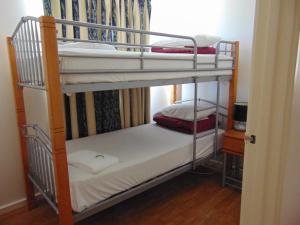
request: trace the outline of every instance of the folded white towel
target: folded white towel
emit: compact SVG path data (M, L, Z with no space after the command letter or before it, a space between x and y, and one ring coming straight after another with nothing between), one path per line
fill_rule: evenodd
M109 155L105 154L101 154L101 153L89 150L82 150L68 154L68 163L73 166L81 169L86 171L87 172L94 174L98 173L109 167L118 163L119 161L120 160L116 157Z

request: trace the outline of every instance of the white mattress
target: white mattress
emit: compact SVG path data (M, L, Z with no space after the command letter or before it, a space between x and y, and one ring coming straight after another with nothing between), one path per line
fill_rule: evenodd
M60 47L59 51L60 69L61 73L67 72L70 74L62 74L61 78L63 84L89 83L104 82L137 81L146 80L169 79L183 78L197 76L231 75L233 71L227 70L209 71L187 72L169 72L117 73L94 74L90 73L75 74L74 72L90 71L115 69L120 70L135 70L140 69L141 60L133 57L140 57L140 52L113 51L98 49L70 48L66 49ZM146 52L144 55L144 69L170 69L174 70L178 69L189 69L193 68L193 54L178 54L156 53ZM198 63L215 63L215 55L207 54L198 54L197 57ZM232 61L220 61L218 67L223 69L232 67ZM204 65L198 64L197 69L210 69L214 68L214 65ZM219 59L233 60L230 56L220 55Z
M119 158L120 163L112 166L108 168L96 175L87 173L75 167L69 166L70 185L71 193L72 207L74 211L79 212L98 202L118 193L142 183L165 172L192 161L192 135L184 134L166 129L153 124L149 124L136 127L84 138L72 140L67 142L67 148L68 152L72 152L85 149L93 150L102 153L110 154ZM198 139L197 150L197 158L204 157L213 152L213 140L214 134ZM219 141L221 141L223 131L219 130Z

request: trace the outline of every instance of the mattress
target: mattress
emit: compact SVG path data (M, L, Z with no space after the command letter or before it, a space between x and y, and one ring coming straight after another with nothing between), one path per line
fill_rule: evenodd
M102 73L97 73L94 71L105 70L140 70L141 59L137 58L140 56L140 52L114 51L110 50L96 49L72 48L59 48L59 55L61 79L63 84L93 83L102 82L142 81L145 80L156 80L184 78L196 76L201 76L232 75L232 70L224 70L232 67L232 57L224 55L219 55L219 70L209 71L198 71L176 72L176 70L191 69L193 68L193 54L183 54L159 53L145 52L143 62L145 70L165 70L170 69L175 70L175 72L148 72ZM215 55L211 54L197 54L197 69L214 69Z
M72 207L75 212L80 212L102 200L106 199L114 195L144 182L159 175L189 162L192 160L192 135L185 134L163 128L153 124L149 124L98 135L67 141L67 149L68 153L86 149L96 151L100 153L113 155L119 158L119 163L108 168L96 175L87 173L75 167L69 165L70 188L71 194ZM198 139L197 150L197 158L208 156L213 150L214 133ZM219 141L221 141L223 131L219 130Z

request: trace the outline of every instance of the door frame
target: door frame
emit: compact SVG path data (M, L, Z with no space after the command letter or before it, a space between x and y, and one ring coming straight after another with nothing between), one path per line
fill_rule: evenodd
M256 135L256 144L246 143L244 163L244 173L241 212L240 225L280 225L280 216L284 173L287 162L286 154L288 150L287 146L290 126L294 82L300 26L300 1L296 0L256 0L256 9L252 61L251 83L249 100L249 104L247 128L247 135Z

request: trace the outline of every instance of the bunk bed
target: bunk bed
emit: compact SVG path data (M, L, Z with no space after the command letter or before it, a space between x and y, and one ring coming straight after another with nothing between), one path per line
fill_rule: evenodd
M232 116L233 104L236 99L236 87L238 72L238 42L222 41L218 42L215 55L197 55L197 44L195 39L191 37L109 26L57 19L47 16L37 17L23 17L11 37L7 38L15 99L27 198L29 208L34 207L34 187L38 190L58 214L60 225L70 225L146 190L177 175L195 168L204 160L215 156L219 148L223 130L219 129L220 109L220 81L230 81L229 91L227 128L232 127ZM168 130L152 124L146 125L69 141L65 140L63 104L62 94L82 92L155 86L194 83L194 134L190 135ZM84 148L92 149L100 144L119 157L121 162L97 175L89 175L68 165L66 154ZM109 41L83 40L73 38L57 37L56 28L62 26L74 26L103 31L132 33L140 36L141 44L128 44ZM216 102L209 102L216 107L216 124L214 129L201 133L196 133L197 120L198 86L199 82L217 82ZM32 88L45 90L47 95L50 135L46 134L38 125L27 124L24 103L23 88ZM166 47L145 44L145 37L151 35L189 40L193 43L193 47L184 47L193 50L193 54L169 54L151 53L148 49ZM118 51L105 51L94 49L66 48L62 45L70 42L81 43L106 44L125 49L134 49L134 52ZM136 142L126 143L122 139L135 137ZM124 151L116 151L121 144ZM141 167L148 169L145 174Z

